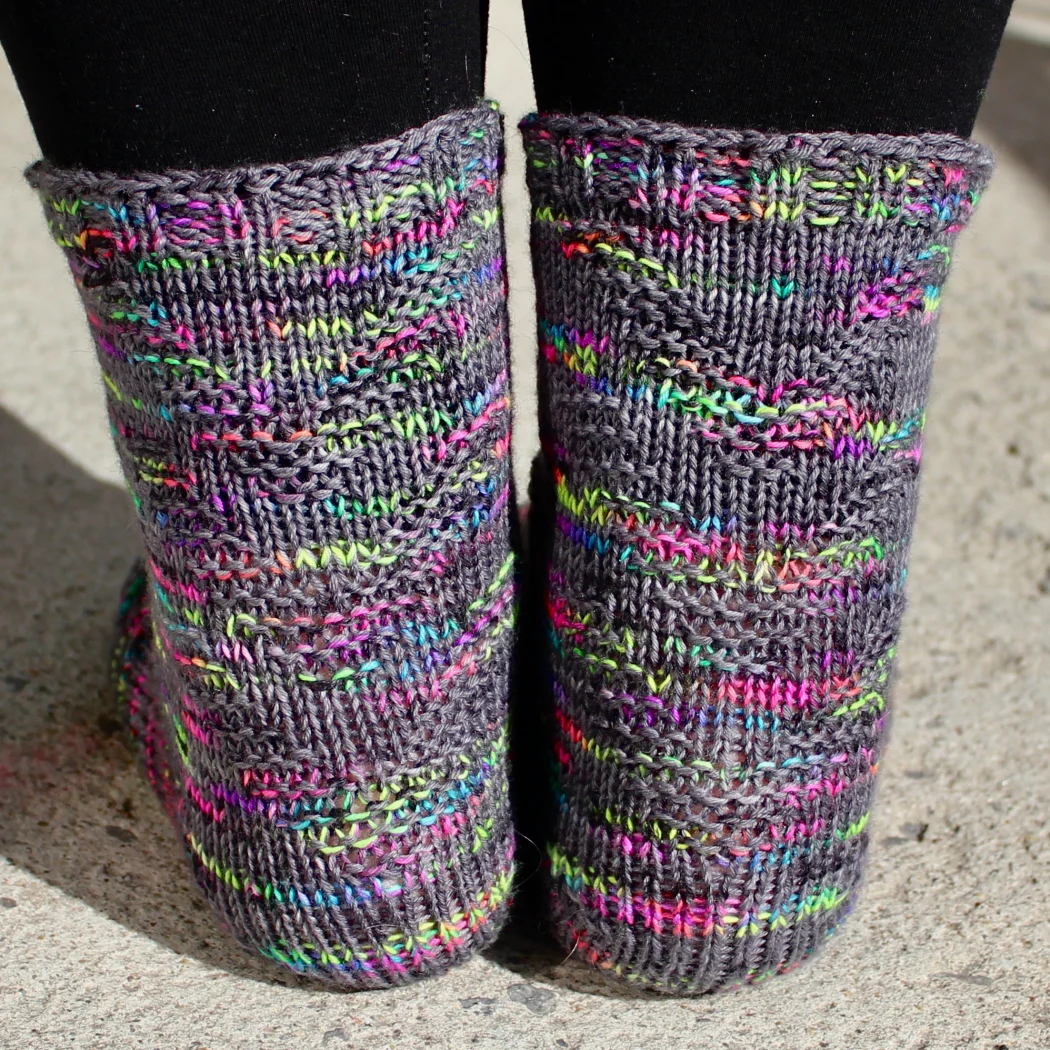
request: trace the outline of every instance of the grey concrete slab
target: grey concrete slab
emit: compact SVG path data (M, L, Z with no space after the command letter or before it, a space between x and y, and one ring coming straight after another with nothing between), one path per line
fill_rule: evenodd
M19 171L36 151L9 75L0 77L0 580L0 1047L220 1050L514 1047L518 1050L630 1050L635 1047L900 1050L1042 1050L1050 1046L1050 350L1050 50L1013 40L1004 47L979 134L1000 150L1000 170L962 245L944 309L942 343L927 439L926 484L911 578L911 606L901 653L892 742L882 776L868 889L842 932L807 968L757 987L697 1001L649 1000L613 994L573 960L513 932L486 956L432 982L393 992L345 995L301 985L243 952L213 925L186 873L177 839L139 775L115 723L106 685L114 594L137 543L109 447L97 374L73 290ZM520 171L508 194L521 445L518 464L528 461L533 362ZM529 105L518 11L505 3L495 7L493 82L513 114Z

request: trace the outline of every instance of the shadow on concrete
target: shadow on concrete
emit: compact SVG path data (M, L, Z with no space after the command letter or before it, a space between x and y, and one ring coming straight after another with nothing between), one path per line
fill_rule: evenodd
M137 529L124 491L91 478L9 414L0 410L0 592L6 599L0 606L0 853L20 867L117 922L179 953L244 977L299 984L261 958L257 961L221 930L193 884L176 834L138 769L136 755L124 733L108 676L118 589L138 549Z
M0 606L0 856L109 918L179 954L239 976L321 992L325 989L252 956L223 931L193 883L179 839L141 773L133 745L124 730L109 677L117 597L124 578L139 550L137 526L124 490L92 478L10 414L0 408L0 593L7 598ZM562 953L533 919L521 914L486 956L494 963L534 981L623 997L623 993ZM540 890L539 853L535 848L520 863L534 873L528 891Z
M531 983L583 994L594 995L621 1001L667 1001L667 996L606 978L587 964L562 950L534 919L525 915L516 915L494 946L484 953L485 958Z
M136 523L124 490L92 478L10 414L0 410L0 593L7 598L0 606L0 856L120 924L180 954L242 977L320 991L324 989L253 957L222 930L192 881L179 839L141 773L133 745L124 730L109 676L117 593L139 549ZM487 955L492 962L532 980L578 990L624 996L583 966L565 958L535 920L521 914ZM526 895L535 907L541 881L537 848L520 862L533 873Z
M1030 41L1007 37L1001 46L978 118L979 132L989 135L997 146L1007 149L1045 184L1050 184L1050 47Z

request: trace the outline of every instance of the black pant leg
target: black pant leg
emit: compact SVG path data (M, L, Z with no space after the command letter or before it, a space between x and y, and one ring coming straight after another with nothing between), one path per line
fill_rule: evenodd
M524 0L539 111L630 115L696 126L908 134L929 131L970 134L1009 13L1012 0L884 0L880 3L847 2L831 6L810 1L753 0L743 5L714 0Z
M180 0L179 4L157 0L11 0L0 5L0 37L23 96L44 156L56 165L118 171L216 166L301 159L391 136L448 111L474 104L483 92L487 0Z

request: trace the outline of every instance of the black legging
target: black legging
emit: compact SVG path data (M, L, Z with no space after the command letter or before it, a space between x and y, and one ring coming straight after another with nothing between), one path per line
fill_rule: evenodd
M59 165L123 171L299 159L382 138L477 100L483 90L487 0L186 0L176 4L154 0L8 0L0 5L0 35L45 157ZM742 8L717 0L524 0L538 104L540 110L624 114L698 125L793 130L840 130L900 133L936 131L970 134L1012 0L897 0L833 5L779 0L753 0Z

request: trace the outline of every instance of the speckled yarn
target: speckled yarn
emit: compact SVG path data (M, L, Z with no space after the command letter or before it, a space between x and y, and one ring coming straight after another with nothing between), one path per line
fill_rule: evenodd
M549 848L554 922L561 944L603 970L660 991L690 995L783 971L810 953L835 929L855 897L867 845L866 828L885 725L887 685L900 620L939 298L953 246L991 172L989 154L955 138L767 134L682 128L624 119L548 116L525 120L540 320L543 449L555 517L547 584L558 822Z
M449 115L389 142L298 165L122 178L36 166L29 173L82 294L102 363L114 436L145 539L145 569L127 588L117 669L149 775L185 838L196 875L209 900L242 941L294 969L351 987L383 986L442 969L492 940L506 914L512 857L505 762L507 677L516 599L508 520L510 418L500 203L501 127L498 113L481 108Z

